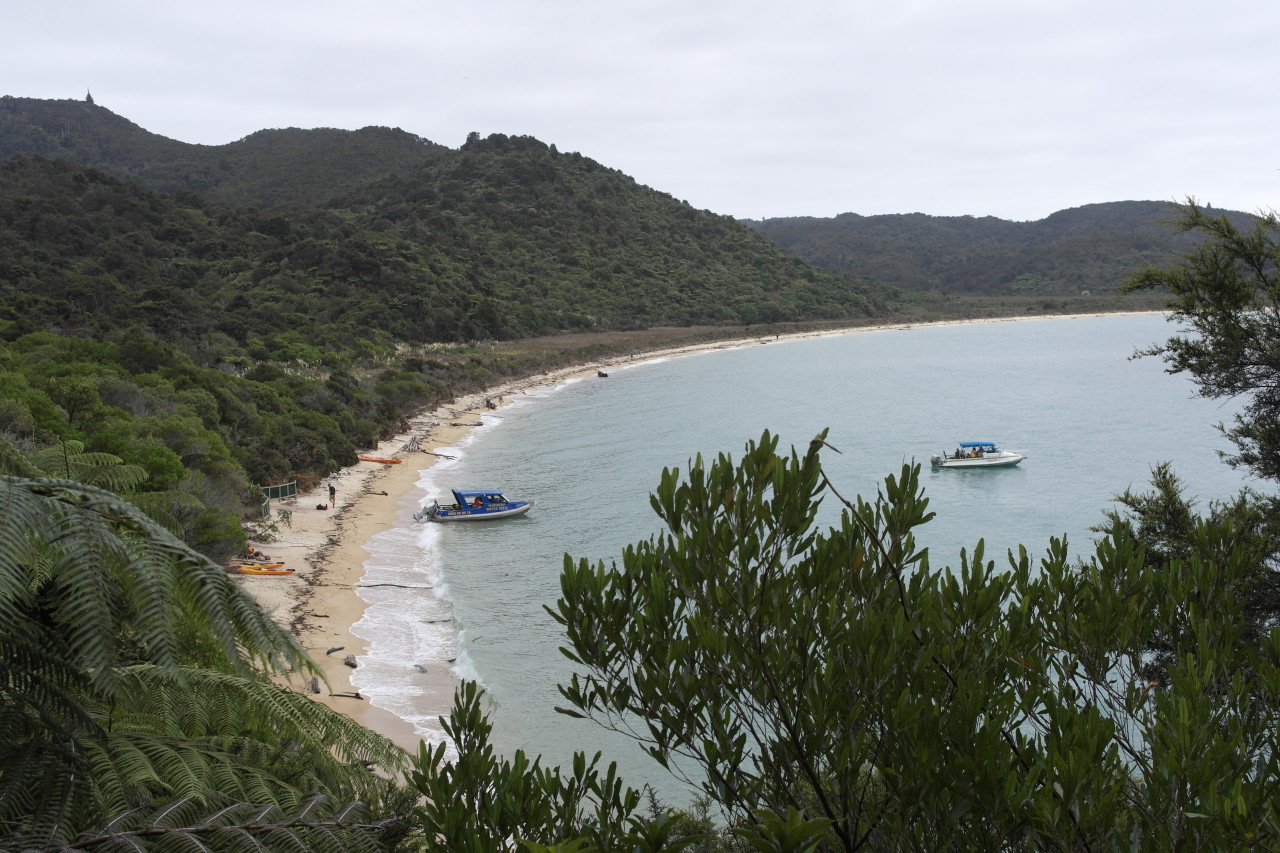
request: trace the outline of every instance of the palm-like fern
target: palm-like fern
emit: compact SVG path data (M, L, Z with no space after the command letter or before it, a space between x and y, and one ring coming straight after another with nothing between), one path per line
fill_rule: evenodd
M95 835L79 839L74 846L62 846L58 851L85 850L101 853L134 853L146 849L201 850L254 853L270 850L306 851L310 853L362 853L385 849L377 842L387 831L392 821L366 821L359 803L333 808L324 796L315 795L287 813L277 807L230 801L220 798L180 799L161 808L143 807L120 814Z
M86 451L84 443L77 440L67 439L38 451L31 456L31 463L47 477L73 480L117 492L125 492L136 488L146 481L148 476L146 469L138 465L124 464L120 457L107 453Z
M141 779L165 797L198 796L211 789L240 800L277 803L284 808L295 808L309 791L348 789L347 794L363 799L380 797L385 781L370 773L352 773L352 768L368 765L397 768L401 752L384 739L306 697L267 682L196 669L172 671L149 665L128 666L122 675L128 700L98 711L111 721L112 737L109 751L89 743L87 753L106 812L115 813L131 807L137 798L134 790ZM265 729L273 733L269 741L252 734Z
M188 797L203 800L211 790L230 786L229 796L294 809L311 790L329 791L341 797L377 794L381 785L361 762L375 762L394 770L400 766L401 752L352 721L266 681L269 673L319 672L287 630L273 622L220 567L196 553L124 499L102 489L71 481L0 475L0 739L0 834L36 847L65 842L123 809ZM191 667L185 637L201 636L202 670Z
M120 457L105 452L87 452L82 441L67 439L35 452L28 461L40 476L71 480L100 487L116 493L129 493L125 497L172 533L181 534L182 527L173 510L181 508L199 511L205 505L193 495L178 491L140 492L134 491L148 480L148 473L142 466L123 463ZM24 474L24 470L9 470L4 457L0 457L0 470L4 473Z

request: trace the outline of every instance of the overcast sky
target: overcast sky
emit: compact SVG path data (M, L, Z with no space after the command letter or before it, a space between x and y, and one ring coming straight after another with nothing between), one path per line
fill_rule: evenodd
M96 103L153 132L186 142L219 146L264 128L393 126L456 149L471 131L531 136L581 154L699 207L742 218L919 212L1032 220L1075 205L1132 199L1185 200L1256 212L1280 207L1280 3L1275 0L760 0L347 0L218 0L68 0L56 3L6 2L0 14L0 95L81 99L90 91Z

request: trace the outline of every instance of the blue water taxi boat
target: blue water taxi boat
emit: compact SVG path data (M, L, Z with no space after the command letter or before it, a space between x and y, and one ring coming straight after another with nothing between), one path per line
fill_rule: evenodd
M953 454L932 455L931 460L933 467L974 469L979 468L1012 467L1027 458L1025 455L999 449L994 442L962 442Z
M415 521L470 521L487 520L515 516L527 512L533 505L533 500L508 500L501 491L490 489L466 490L453 489L455 503L451 505L443 505L436 501L414 514Z

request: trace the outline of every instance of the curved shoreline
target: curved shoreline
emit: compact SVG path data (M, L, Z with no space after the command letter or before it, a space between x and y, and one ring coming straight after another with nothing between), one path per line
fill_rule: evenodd
M355 590L366 573L367 545L376 535L406 522L418 503L417 485L423 474L439 460L421 460L420 455L436 454L461 442L479 423L491 400L498 409L523 391L594 374L597 370L655 359L794 339L954 325L1110 316L1104 313L891 324L748 338L684 346L603 359L496 386L411 418L408 431L379 444L369 455L404 460L400 465L363 461L329 478L313 495L301 496L278 507L292 512L292 524L281 531L280 540L259 547L299 571L291 577L243 579L250 590L273 618L289 624L310 656L322 668L329 685L297 684L293 686L414 752L423 738L411 723L373 704L351 684L351 663L367 653L366 643L352 633L352 628L363 616L367 605ZM426 661L414 678L428 696L428 717L448 715L459 680L452 673L449 660ZM336 489L332 507L328 505L327 484Z

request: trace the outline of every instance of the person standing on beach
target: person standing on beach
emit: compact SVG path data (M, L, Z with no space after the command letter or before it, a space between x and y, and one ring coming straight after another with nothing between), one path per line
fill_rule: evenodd
M328 487L329 496L331 505L335 502L336 491L335 486L331 483Z

